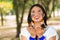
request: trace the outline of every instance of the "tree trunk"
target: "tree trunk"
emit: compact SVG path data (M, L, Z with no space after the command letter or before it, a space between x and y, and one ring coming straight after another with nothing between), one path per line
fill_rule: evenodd
M3 14L1 9L1 24L3 27Z
M17 28L17 33L16 37L19 38L19 36L22 24L23 20L24 13L25 9L26 0L24 0L22 12L21 20L18 25Z
M57 4L57 1L55 0L53 0L53 6L52 11L54 12L56 4ZM55 17L55 14L53 12L53 17Z
M16 18L17 26L17 32L18 30L18 26L20 29L19 22L19 15L18 4L18 0L13 0L13 6L16 14Z

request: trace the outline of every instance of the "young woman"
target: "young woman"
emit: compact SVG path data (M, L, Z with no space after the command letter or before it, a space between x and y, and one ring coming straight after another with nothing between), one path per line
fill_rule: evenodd
M20 40L58 40L58 35L55 29L51 27L48 26L46 22L47 20L47 16L45 11L43 7L39 4L34 4L36 5L33 5L30 9L28 16L28 27L22 29L20 35Z

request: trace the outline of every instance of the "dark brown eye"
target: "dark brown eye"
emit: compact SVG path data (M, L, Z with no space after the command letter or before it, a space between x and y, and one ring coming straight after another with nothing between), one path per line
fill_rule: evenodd
M40 12L40 10L37 11Z
M38 10L38 11L39 16L41 11L39 10Z
M32 11L32 13L35 13L35 11Z

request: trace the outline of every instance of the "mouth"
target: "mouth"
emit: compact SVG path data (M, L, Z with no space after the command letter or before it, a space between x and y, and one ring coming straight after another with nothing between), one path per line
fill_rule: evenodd
M39 18L40 17L36 16L35 19L38 20Z

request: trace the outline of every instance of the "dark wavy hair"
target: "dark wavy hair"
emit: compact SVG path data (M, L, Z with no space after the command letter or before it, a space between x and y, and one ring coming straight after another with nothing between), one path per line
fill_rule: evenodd
M32 21L33 21L31 17L31 12L32 8L34 8L36 6L42 9L44 15L45 14L44 18L43 16L43 19L46 26L47 24L46 20L47 22L47 15L43 7L41 7L43 6L39 4L36 4L32 5L29 11L28 18L27 20L29 25L31 22Z

